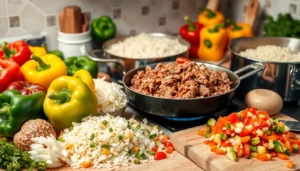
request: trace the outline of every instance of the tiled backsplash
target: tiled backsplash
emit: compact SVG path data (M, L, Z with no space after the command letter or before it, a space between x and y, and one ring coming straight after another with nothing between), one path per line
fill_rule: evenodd
M117 34L120 35L134 34L142 32L154 32L177 33L180 27L184 22L183 18L186 14L196 21L198 13L198 9L206 4L206 0L0 0L0 39L5 39L18 36L33 35L45 35L49 49L57 48L58 14L63 10L64 6L72 5L76 5L80 6L83 12L87 14L90 20L103 15L108 15L113 18L117 26ZM261 8L259 18L266 12L274 16L281 12L286 12L290 11L296 18L300 18L300 0L259 0ZM239 21L243 21L243 13L248 0L222 0L222 9L226 16Z

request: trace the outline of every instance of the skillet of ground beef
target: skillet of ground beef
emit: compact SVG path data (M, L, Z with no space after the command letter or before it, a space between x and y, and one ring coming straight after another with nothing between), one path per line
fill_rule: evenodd
M158 63L153 70L150 66L146 66L145 71L139 71L135 74L131 80L131 89L142 94L159 97L168 98L186 99L195 98L199 98L219 95L227 92L231 90L231 82L226 72L220 71L215 71L208 69L206 65L202 64L198 65L192 61L190 62L186 62L182 64L172 63Z

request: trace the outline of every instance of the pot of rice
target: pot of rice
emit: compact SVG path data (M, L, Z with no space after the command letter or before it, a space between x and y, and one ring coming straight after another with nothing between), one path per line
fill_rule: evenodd
M108 72L112 77L118 81L121 81L124 75L124 73L132 69L149 64L160 62L170 61L174 61L178 57L183 57L187 56L187 52L190 46L188 42L182 38L169 35L162 33L142 33L137 35L131 36L122 36L106 41L103 45L103 50L94 50L88 53L88 56L95 61L101 63L107 63L108 67Z
M245 95L252 90L260 88L263 88L275 91L281 96L284 101L296 101L300 100L300 39L293 38L279 37L255 37L251 38L240 38L232 40L230 44L231 56L231 61L230 70L235 71L248 65L259 62L263 63L265 65L265 69L249 77L242 82L237 92L237 93L241 95Z

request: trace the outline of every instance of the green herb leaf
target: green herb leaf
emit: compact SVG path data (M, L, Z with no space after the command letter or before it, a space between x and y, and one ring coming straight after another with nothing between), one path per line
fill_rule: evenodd
M118 135L119 140L122 140L123 138L123 136L122 135Z
M93 148L95 148L96 145L93 141L91 144L90 142L90 147Z
M157 137L157 134L152 134L148 137L151 139L155 139L153 138Z
M141 128L141 124L138 124L136 127L136 129L140 129Z
M109 132L113 132L113 129L111 128L109 128Z
M102 123L105 127L106 126L108 122L105 120L103 120Z
M106 149L110 149L110 146L108 145L102 145L101 147Z
M91 133L90 140L93 140L95 136L96 135L92 134Z

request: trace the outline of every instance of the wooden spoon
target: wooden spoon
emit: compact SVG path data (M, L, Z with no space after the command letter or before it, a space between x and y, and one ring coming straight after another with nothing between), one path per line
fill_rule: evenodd
M244 17L244 23L250 24L249 25L253 28L257 14L259 10L259 4L258 0L249 0L248 4L246 8L245 16Z

